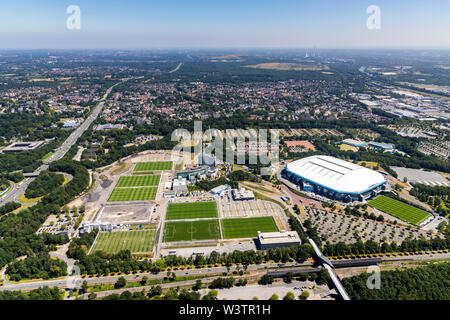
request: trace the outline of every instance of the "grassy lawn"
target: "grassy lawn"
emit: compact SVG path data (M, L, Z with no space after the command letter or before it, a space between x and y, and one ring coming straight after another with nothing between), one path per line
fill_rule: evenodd
M50 152L48 153L42 157L42 161L46 160L47 159L54 154L54 152Z
M241 238L252 238L257 237L257 231L266 232L277 232L278 230L274 221L273 217L256 217L254 218L237 218L223 219L221 220L222 226L223 235L224 239Z
M196 202L194 203L173 203L168 205L166 220L194 219L199 218L216 218L218 215L217 210L217 206L215 202Z
M157 192L157 187L147 187L143 188L115 188L112 192L107 202L135 201L148 200L154 200Z
M407 204L385 196L379 196L368 203L370 206L375 208L400 219L417 225L418 224L425 219L430 215L428 212Z
M149 186L155 186L159 185L160 175L147 175L145 176L121 176L116 186L117 187L130 187Z
M155 239L156 229L147 229L140 231L107 232L101 232L98 236L92 248L91 253L98 251L103 251L112 254L114 254L122 250L129 250L133 253L147 252L151 252L153 249L154 241Z
M173 166L173 165L172 161L163 161L159 162L153 162L137 163L133 171L135 172L146 171L154 171L167 170L171 170Z
M218 239L220 235L218 220L214 219L215 220L205 220L185 222L186 221L171 222L167 222L165 225L163 241L165 242L188 241L201 240Z

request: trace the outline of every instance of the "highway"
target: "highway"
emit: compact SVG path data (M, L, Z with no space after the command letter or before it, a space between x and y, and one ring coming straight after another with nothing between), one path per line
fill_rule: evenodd
M88 129L98 116L104 107L105 99L111 92L114 87L128 80L129 79L125 79L120 82L114 85L107 89L105 96L97 105L93 111L83 123L74 131L71 134L63 143L59 148L57 148L53 155L44 161L44 164L39 167L35 172L35 174L48 169L50 163L56 161L60 160L69 150L76 142L81 135ZM7 192L4 196L0 198L0 205L4 204L11 201L19 202L18 200L20 196L24 193L28 186L35 178L27 178L19 183L13 188Z
M108 277L88 278L82 279L81 277L77 277L76 282L74 277L66 277L54 280L37 281L18 283L5 282L3 286L0 286L0 291L5 290L32 290L43 286L47 286L51 287L56 286L60 288L68 288L79 287L85 279L89 285L93 285L107 283L115 283L120 276L106 276ZM211 275L228 271L226 267L213 267L211 268L183 270L175 272L176 276L188 276ZM252 265L248 266L247 271L258 271L283 267L289 268L298 267L311 267L313 262L305 262L303 263L290 263L280 264L276 263L257 265ZM146 276L150 279L155 279L167 277L167 271L157 273L144 273L129 275L122 275L128 281L135 280L142 276ZM55 254L53 255L62 258L61 256Z

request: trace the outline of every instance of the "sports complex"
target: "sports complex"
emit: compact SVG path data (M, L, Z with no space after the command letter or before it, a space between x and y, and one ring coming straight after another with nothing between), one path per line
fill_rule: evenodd
M163 237L163 242L174 242L227 239L237 239L256 238L258 231L263 232L275 232L279 231L274 219L272 216L266 216L239 218L223 218L219 217L216 202L212 201L208 202L176 203L168 204Z
M302 191L314 193L325 197L331 199L344 202L361 201L374 197L384 190L387 181L381 173L358 165L353 163L329 156L310 156L287 164L282 172L283 177L289 180L300 187Z

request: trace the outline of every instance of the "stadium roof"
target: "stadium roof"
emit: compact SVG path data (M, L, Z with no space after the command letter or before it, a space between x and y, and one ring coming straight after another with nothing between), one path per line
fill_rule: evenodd
M346 161L329 156L311 156L286 164L286 170L308 181L339 193L354 194L360 194L369 191L386 182L384 176L378 172L372 170Z

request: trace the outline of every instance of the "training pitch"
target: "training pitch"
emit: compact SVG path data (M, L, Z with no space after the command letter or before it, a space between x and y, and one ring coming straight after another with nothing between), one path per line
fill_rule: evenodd
M143 188L115 188L112 192L107 202L137 201L148 200L154 200L157 192L157 187L147 187Z
M140 231L133 231L111 232L100 232L97 237L92 249L91 253L98 251L102 251L107 253L114 254L122 250L129 250L133 253L150 252L153 250L156 229L147 229Z
M158 162L149 162L137 163L133 171L135 172L152 171L171 170L173 166L173 162L171 161L162 161Z
M214 220L185 221L171 222L166 222L165 227L163 241L165 242L188 241L202 240L219 239L220 235L218 220L214 219Z
M431 214L425 211L415 207L396 200L385 196L378 196L378 197L368 202L370 206L375 208L400 219L417 225L425 219Z
M173 203L168 205L166 219L167 220L196 219L199 218L216 218L218 215L216 202L197 202L193 203Z
M136 187L151 186L155 186L159 185L160 175L145 175L143 176L121 176L116 186L117 187Z
M253 238L257 237L257 231L266 232L277 232L278 230L274 221L273 217L256 217L254 218L239 218L223 219L221 220L222 226L223 235L224 239L241 238Z

